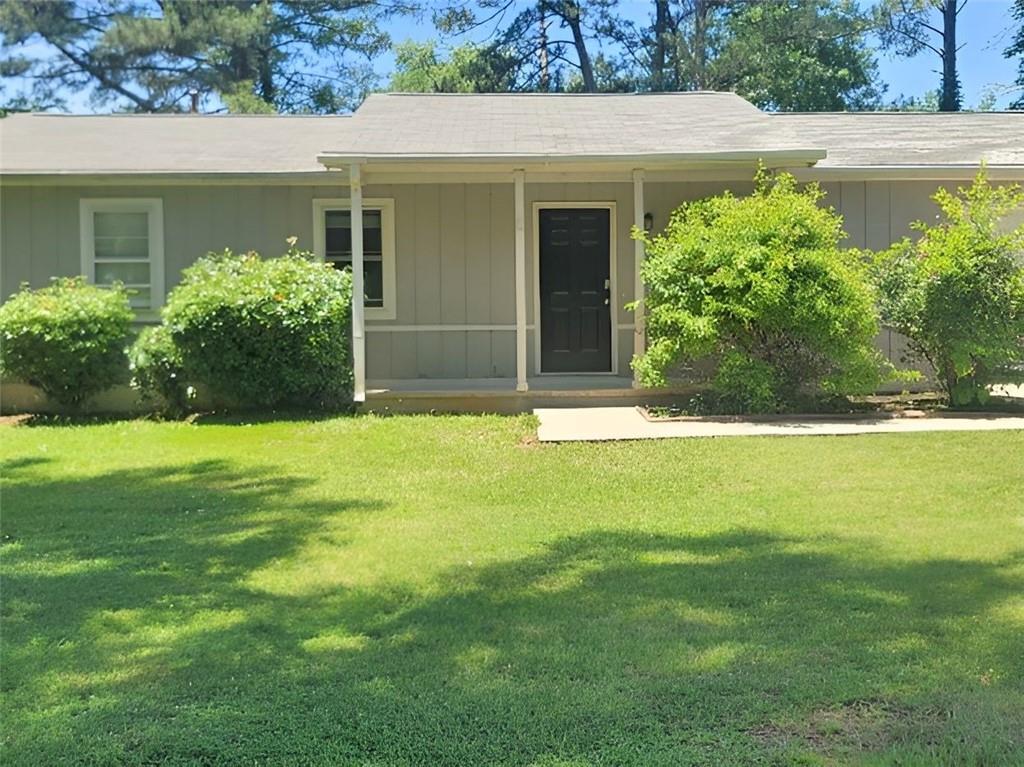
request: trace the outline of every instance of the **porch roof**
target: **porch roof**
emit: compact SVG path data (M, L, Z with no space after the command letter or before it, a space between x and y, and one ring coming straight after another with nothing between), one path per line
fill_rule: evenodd
M806 141L794 131L733 93L688 92L663 94L375 94L367 98L333 148L321 153L320 160L329 166L346 165L354 161L385 162L533 163L549 161L568 162L628 162L642 159L655 163L695 161L718 162L745 161L782 156L794 164L812 164L826 155L824 144Z

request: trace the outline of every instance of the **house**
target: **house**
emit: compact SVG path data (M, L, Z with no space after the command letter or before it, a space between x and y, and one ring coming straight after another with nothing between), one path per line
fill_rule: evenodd
M939 185L954 187L967 181L985 160L994 180L1024 180L1024 113L926 114L766 114L733 93L696 92L653 95L371 95L353 116L15 115L0 121L0 205L2 216L0 290L6 298L23 282L43 286L52 275L82 274L99 283L121 280L132 287L140 321L152 320L183 267L211 249L281 253L289 235L327 261L353 269L357 289L353 317L356 398L370 404L515 409L545 398L623 398L633 395L629 361L645 347L644 315L624 308L639 294L643 246L630 237L632 227L659 230L679 203L724 191L749 192L758 161L822 183L828 202L844 216L851 246L881 248L907 233L910 222L936 213L929 197ZM878 342L893 356L898 340L886 332Z

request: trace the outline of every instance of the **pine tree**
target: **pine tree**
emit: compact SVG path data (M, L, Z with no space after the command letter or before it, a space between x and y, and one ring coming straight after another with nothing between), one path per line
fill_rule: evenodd
M85 3L69 0L0 0L0 41L3 47L0 70L30 80L34 85L22 100L59 106L61 92L87 90L96 106L148 112L188 109L191 91L198 91L205 107L227 107L233 111L336 112L356 106L374 79L368 59L386 50L390 41L377 24L392 11L369 0L100 0Z
M1010 105L1011 109L1024 110L1024 0L1015 0L1012 12L1013 17L1019 24L1011 45L1005 51L1003 55L1007 58L1019 57L1017 78L1015 84L1019 90L1019 97Z

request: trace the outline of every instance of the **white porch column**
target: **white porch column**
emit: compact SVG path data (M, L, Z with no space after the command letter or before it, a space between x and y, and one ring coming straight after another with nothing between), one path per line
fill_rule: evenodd
M643 242L639 240L634 240L634 299L637 303L634 315L634 341L633 352L634 356L639 356L644 353L646 346L646 335L645 308L643 302L645 295L645 289L641 271L645 257L645 247ZM639 230L644 231L645 206L644 201L644 169L634 169L632 174L633 186L634 209L633 214L634 224ZM634 387L639 385L638 381L634 372Z
M365 291L364 282L363 204L361 173L361 166L357 163L350 165L350 200L353 292L352 297L352 349L354 376L354 402L365 402L365 333L364 310Z
M528 391L527 374L527 342L526 315L527 299L526 278L525 191L525 170L514 170L515 240L515 285L516 307L516 366L517 378L516 391L523 392Z

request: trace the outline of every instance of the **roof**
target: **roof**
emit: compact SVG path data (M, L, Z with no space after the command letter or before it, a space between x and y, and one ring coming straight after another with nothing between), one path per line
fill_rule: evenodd
M325 172L323 161L338 166L352 159L407 162L597 160L656 163L674 160L744 160L778 158L796 165L817 162L817 168L970 167L985 161L994 166L1024 167L1024 113L850 113L766 114L733 93L696 92L667 94L373 94L353 116L153 115L74 116L54 114L16 114L0 120L0 173L7 175L315 174Z
M817 163L817 167L977 166L983 161L993 166L1024 165L1024 112L926 113L883 112L845 113L778 113L770 118L805 138L825 145L829 149L827 158Z
M205 115L180 114L108 115L14 114L0 120L0 173L86 174L199 173L295 173L324 171L316 156L326 146L334 145L352 119L348 116Z
M788 152L813 154L812 160L824 155L824 146L802 142L784 124L775 122L749 102L732 93L690 92L665 94L417 94L392 93L370 95L355 114L350 132L327 148L323 155L373 159L418 159L467 158L477 159L532 158L753 157Z

